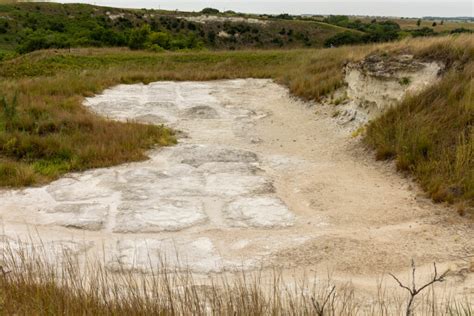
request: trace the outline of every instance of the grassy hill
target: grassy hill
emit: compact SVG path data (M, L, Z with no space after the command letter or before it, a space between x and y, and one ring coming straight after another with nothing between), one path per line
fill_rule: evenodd
M202 14L159 10L106 8L84 4L29 3L0 4L0 49L4 51L14 51L25 53L39 49L79 47L117 47L148 48L155 50L169 49L173 50L202 48L217 49L228 49L257 48L261 49L282 48L322 47L327 39L347 29L315 21L300 21L289 19L268 17L248 20L248 16L229 13L215 15L216 19L194 20Z

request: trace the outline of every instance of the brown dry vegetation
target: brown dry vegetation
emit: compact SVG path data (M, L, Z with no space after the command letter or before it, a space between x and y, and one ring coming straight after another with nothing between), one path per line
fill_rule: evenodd
M84 264L65 252L61 260L54 262L47 259L46 249L40 247L32 248L23 243L13 245L6 241L3 247L2 265L0 271L0 310L3 315L325 315L329 316L342 315L404 315L408 298L392 290L388 290L385 283L380 282L377 293L371 298L357 296L350 284L335 286L329 276L320 279L312 274L299 279L286 278L277 270L267 275L261 271L215 276L197 280L190 272L151 267L154 275L138 275L127 271L111 272L95 261ZM441 289L433 286L415 297L414 311L416 315L471 315L472 309L469 298L454 300ZM424 278L417 282L425 282Z

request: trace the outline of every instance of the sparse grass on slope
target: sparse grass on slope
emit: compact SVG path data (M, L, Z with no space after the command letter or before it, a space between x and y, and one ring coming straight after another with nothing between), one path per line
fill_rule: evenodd
M396 158L398 169L411 172L431 195L435 201L459 202L459 211L464 212L465 207L474 206L474 81L474 36L462 36L457 38L435 39L412 44L412 49L418 57L442 61L447 64L447 71L439 82L420 94L407 97L396 107L391 109L380 118L368 125L366 141L376 149L378 158Z

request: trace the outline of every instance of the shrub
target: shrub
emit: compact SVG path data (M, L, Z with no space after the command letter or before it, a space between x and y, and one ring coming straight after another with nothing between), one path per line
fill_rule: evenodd
M31 52L36 50L54 48L69 48L71 45L69 40L67 36L63 34L57 33L50 31L39 30L31 33L26 36L22 41L20 45L16 50L20 53L26 53Z
M170 43L171 37L168 33L162 32L154 32L150 34L148 38L148 42L152 45L157 45L161 47L161 48L168 49L170 48Z
M353 44L362 43L364 42L364 39L362 35L347 31L348 32L345 32L339 33L331 37L325 41L324 46L327 47L335 47L343 45L349 45Z
M215 14L213 15L220 13L219 9L211 8L207 7L209 8L205 8L202 10L201 11L202 14L208 14L212 15Z
M417 37L432 36L436 34L432 28L427 27L423 27L423 28L410 31L413 37Z
M145 48L145 43L146 43L151 32L150 26L148 24L144 24L142 27L134 29L131 31L128 43L128 47L133 50L141 49Z
M453 30L449 33L453 34L468 33L473 33L473 31L469 29L463 28L457 28Z

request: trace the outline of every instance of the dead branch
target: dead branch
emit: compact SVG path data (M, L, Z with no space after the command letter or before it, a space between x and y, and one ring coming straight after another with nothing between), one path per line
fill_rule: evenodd
M312 302L313 306L315 308L317 316L324 316L324 310L329 300L333 295L336 287L334 286L333 286L322 304L316 301L314 297L311 297Z
M416 296L426 288L432 285L437 282L441 282L445 281L445 278L449 272L449 270L447 270L440 275L438 273L436 263L433 263L434 269L434 274L431 280L422 286L418 288L416 286L416 282L415 278L416 274L416 269L414 260L412 258L412 288L405 285L394 275L391 273L388 274L398 283L398 285L402 288L408 291L410 296L407 306L406 312L406 316L413 316L413 304Z

